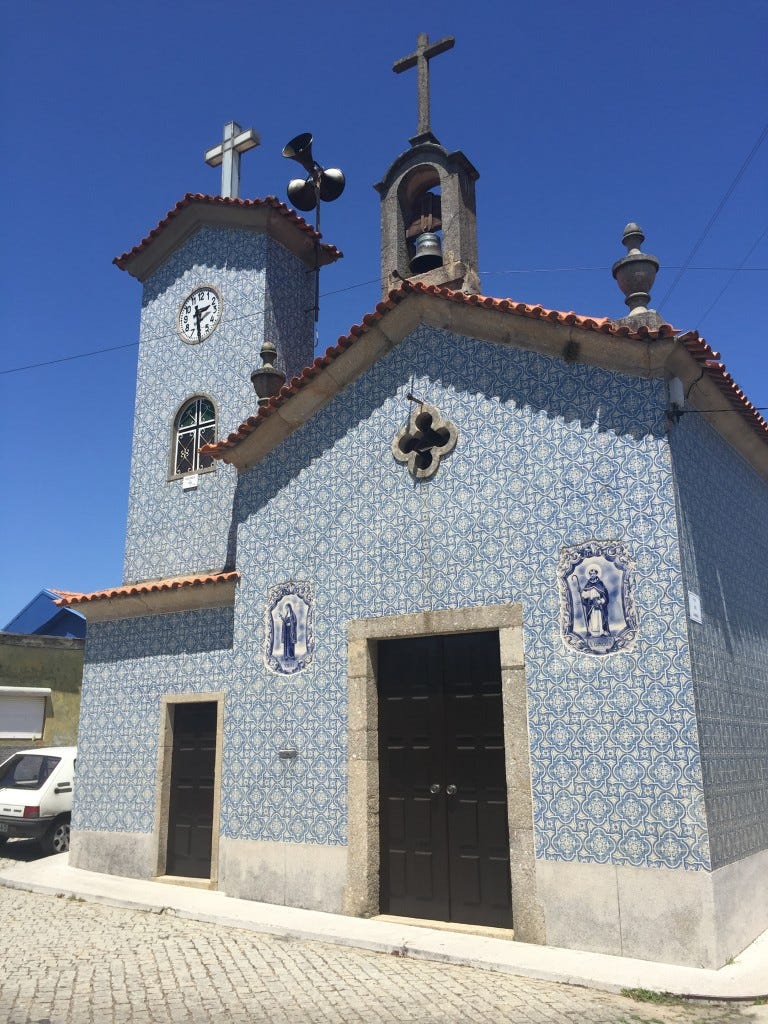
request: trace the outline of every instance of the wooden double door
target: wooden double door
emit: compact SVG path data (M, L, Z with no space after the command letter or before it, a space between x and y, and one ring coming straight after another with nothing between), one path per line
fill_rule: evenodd
M210 878L211 872L216 759L217 706L215 702L177 703L173 710L173 738L166 865L166 874L196 878Z
M508 824L499 639L497 632L476 633L380 641L378 654L380 812L380 900L382 913L510 928L512 924Z

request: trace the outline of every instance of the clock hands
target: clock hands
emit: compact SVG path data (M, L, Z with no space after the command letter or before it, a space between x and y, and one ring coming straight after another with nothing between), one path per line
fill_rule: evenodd
M210 308L212 304L200 307L195 305L194 313L198 340L199 342L201 339L201 322L204 315Z
M179 313L178 330L186 342L201 342L215 330L219 322L221 314L221 299L216 290L210 287L196 289L185 299Z

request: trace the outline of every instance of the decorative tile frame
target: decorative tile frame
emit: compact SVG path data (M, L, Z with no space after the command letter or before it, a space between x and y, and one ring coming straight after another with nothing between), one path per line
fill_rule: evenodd
M282 675L294 675L304 670L313 661L315 646L314 623L314 592L311 583L304 581L289 581L270 588L265 610L265 638L264 663L270 671ZM299 615L299 626L303 627L304 635L304 656L295 659L295 665L289 667L285 665L286 658L275 656L275 628L274 615L279 604L289 597L296 599L294 603L301 602L304 606ZM277 615L282 618L281 612Z
M636 563L624 544L617 540L600 541L591 540L561 550L557 571L560 594L560 616L561 634L566 647L582 653L599 657L633 650L638 634L638 623L632 578ZM579 584L576 569L590 565L589 578L596 577L594 586L601 588L606 606L602 615L602 635L592 635L584 613L575 603L589 588L589 581L583 587ZM600 571L605 575L608 570L608 588L600 576ZM583 629L577 628L576 617L583 620ZM619 633L614 633L611 625L620 627ZM621 604L619 614L615 609L616 602ZM611 601L614 605L613 615L609 612ZM609 625L609 615L613 621Z

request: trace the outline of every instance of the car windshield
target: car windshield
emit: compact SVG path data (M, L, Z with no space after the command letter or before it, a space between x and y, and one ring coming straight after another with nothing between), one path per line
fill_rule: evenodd
M41 788L62 758L57 757L32 754L17 754L0 768L0 789L33 790Z

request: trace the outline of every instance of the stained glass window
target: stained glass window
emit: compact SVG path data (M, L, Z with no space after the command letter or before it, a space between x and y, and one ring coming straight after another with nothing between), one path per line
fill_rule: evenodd
M209 455L200 456L200 449L207 444L215 442L216 434L215 409L209 398L197 397L185 404L177 415L174 434L175 442L174 472L176 476L194 472L211 467L214 461Z

